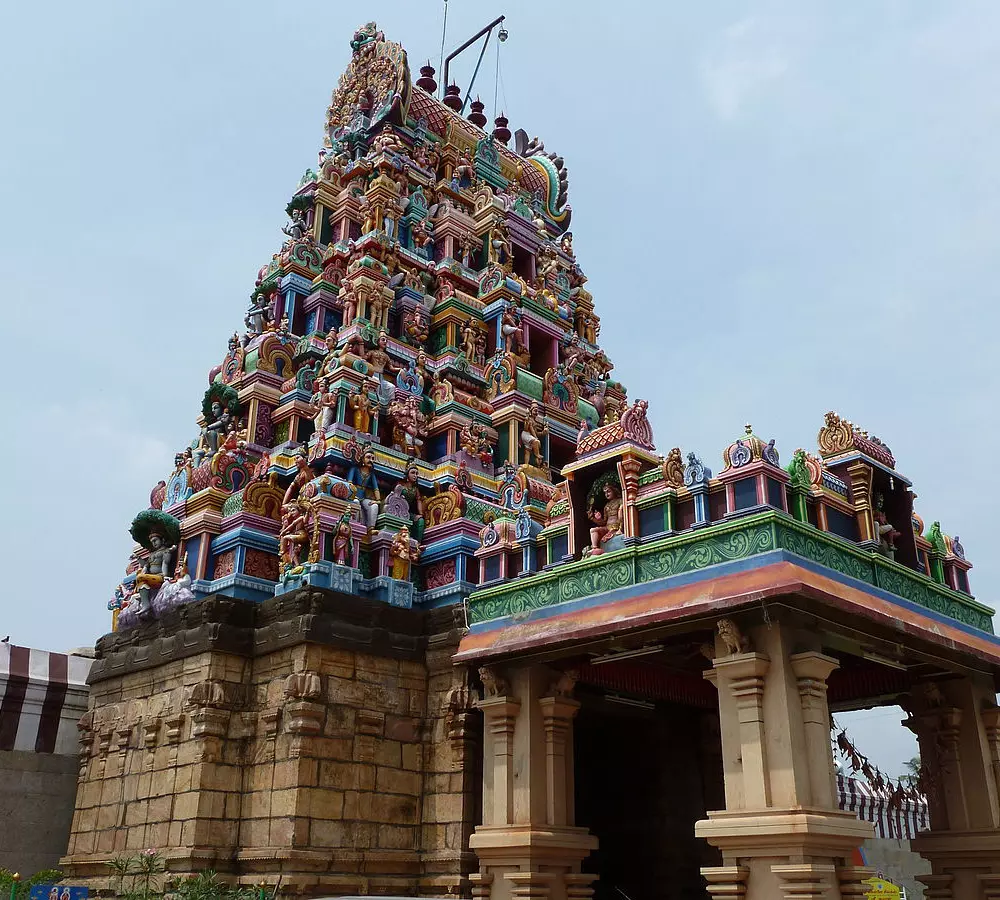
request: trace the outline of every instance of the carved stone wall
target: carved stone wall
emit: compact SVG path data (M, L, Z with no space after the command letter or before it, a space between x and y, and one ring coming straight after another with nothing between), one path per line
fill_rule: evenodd
M171 619L100 641L94 670L90 711L81 724L81 777L65 868L69 875L97 887L107 883L106 861L116 854L156 846L165 856L171 874L212 868L246 884L275 883L280 872L283 891L295 893L468 893L467 874L476 866L466 847L476 820L479 785L464 762L482 729L464 673L449 662L460 635L450 611L430 613L399 609L330 592L305 590L259 605L207 599Z

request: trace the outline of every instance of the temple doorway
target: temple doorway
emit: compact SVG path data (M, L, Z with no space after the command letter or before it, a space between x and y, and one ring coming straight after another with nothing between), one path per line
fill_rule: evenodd
M597 875L594 900L705 900L707 896L699 867L722 864L718 852L694 836L695 823L710 809L725 805L717 712L582 686L577 691L582 704L574 728L576 822L598 837L600 848L583 862L583 870Z

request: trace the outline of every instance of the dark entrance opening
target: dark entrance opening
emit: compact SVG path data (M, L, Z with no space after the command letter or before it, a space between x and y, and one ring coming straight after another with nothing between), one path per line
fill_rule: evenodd
M595 900L704 900L708 897L700 871L701 866L721 864L721 855L694 834L695 821L705 817L705 811L725 806L717 712L674 704L587 693L577 690L583 703L574 726L576 823L598 836L600 848L583 862L583 870L600 876L595 883Z

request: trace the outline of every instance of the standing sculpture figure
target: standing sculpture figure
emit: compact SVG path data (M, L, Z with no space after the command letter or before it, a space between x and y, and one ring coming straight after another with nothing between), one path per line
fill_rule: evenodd
M328 426L333 422L335 397L329 391L329 384L327 378L321 378L317 383L317 387L310 400L315 414L313 421L317 433L323 433Z
M371 429L372 409L374 405L370 398L369 392L374 386L370 380L366 379L358 392L350 394L349 401L353 412L352 419L354 429L358 432L368 434Z
M418 543L422 540L425 528L424 503L418 484L419 474L419 469L415 462L411 460L407 466L404 479L400 489L401 494L407 502L409 507L414 536Z
M338 565L351 565L353 558L352 534L349 514L345 514L339 522L333 538L333 562Z
M531 464L533 458L535 466L542 467L544 463L541 436L547 432L547 424L545 418L541 413L537 401L532 401L528 418L524 422L521 433L521 443L524 450L524 464Z
M293 242L301 240L309 233L309 229L305 217L300 209L294 209L291 213L291 222L282 228L283 233L287 235Z
M500 329L504 344L505 352L511 352L517 340L516 335L520 327L520 324L515 307L509 303L505 308L501 320L501 325Z
M303 500L299 500L293 503L286 504L283 509L282 526L279 535L279 551L280 557L286 571L296 568L301 564L302 551L309 544L308 525L308 504Z
M410 548L410 534L408 526L403 526L396 535L390 547L389 555L392 562L391 574L394 579L406 581L410 579L411 563L416 561L420 554L419 548Z
M374 468L375 460L374 450L366 446L362 454L361 465L352 467L347 476L347 480L358 489L358 499L362 512L362 519L368 528L374 527L378 516L381 496L377 479Z

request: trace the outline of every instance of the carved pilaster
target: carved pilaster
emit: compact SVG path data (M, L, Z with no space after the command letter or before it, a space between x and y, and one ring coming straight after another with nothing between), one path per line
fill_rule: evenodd
M493 748L493 806L491 810L484 809L484 824L497 825L510 824L513 819L513 786L514 778L513 755L513 740L515 721L521 705L519 700L502 695L479 701L478 705L484 715L484 726L491 737Z
M734 699L738 718L744 803L747 808L767 808L770 804L770 789L766 755L763 706L765 677L770 665L770 659L763 653L738 653L728 656L716 658L712 664L720 682L720 691L724 684Z
M831 864L799 863L801 864L791 864L771 865L771 871L781 880L782 897L786 900L809 900L809 898L824 898L828 896L836 874L835 867Z
M706 882L706 890L711 900L731 900L745 897L747 890L747 881L749 874L749 868L744 866L722 866L720 867L702 867L700 871Z
M861 542L876 540L872 513L871 500L872 471L870 466L860 462L856 462L848 466L847 471L852 502L854 507Z
M626 456L618 462L619 476L623 486L623 505L622 510L624 521L624 537L637 537L639 533L638 522L638 511L636 507L636 502L638 495L639 475L643 465L639 459Z
M471 888L471 893L473 900L489 900L494 879L494 874L487 872L485 873L473 873L468 876Z
M802 709L813 806L835 809L834 774L830 734L830 722L827 695L827 678L840 664L834 659L811 651L792 655L789 659L796 678Z
M998 795L1000 798L1000 707L993 706L983 710L982 719L990 752L991 768Z
M982 892L983 900L1000 900L1000 873L992 874L979 874L978 879Z
M572 720L580 707L580 703L566 697L546 697L538 701L542 710L545 733L547 822L551 825L563 825L572 824L569 814L573 787L571 761L567 759L567 746L572 740Z
M572 873L564 875L565 887L565 891L567 900L590 900L594 893L594 888L593 883L598 876L587 873Z

